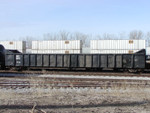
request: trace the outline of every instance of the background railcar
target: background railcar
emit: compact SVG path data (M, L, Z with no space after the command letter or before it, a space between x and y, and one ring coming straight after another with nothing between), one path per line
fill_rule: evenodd
M0 69L4 69L5 67L5 49L3 45L0 45Z

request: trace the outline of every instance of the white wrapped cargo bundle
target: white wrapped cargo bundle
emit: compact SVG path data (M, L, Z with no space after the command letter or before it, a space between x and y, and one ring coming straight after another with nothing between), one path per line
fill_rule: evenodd
M81 40L56 40L52 41L53 40L49 41L32 41L32 49L37 50L69 50L72 49L70 50L75 49L79 50L83 47L82 46Z
M134 53L142 49L145 49L145 40L91 40L90 43L91 53L111 54L120 54L124 53L126 54L130 53Z
M32 53L47 54L76 54L81 53L81 50L32 50Z
M26 42L24 41L0 41L0 45L1 44L6 48L4 49L17 50L20 52L25 53L26 51Z
M49 41L32 41L32 53L40 53L44 54L49 53L65 54L66 52L66 54L81 53L82 44L80 40L56 40L52 41L53 40Z
M145 40L91 40L90 43L90 48L93 50L98 50L96 49L101 50L136 50L145 49Z
M91 50L91 54L97 54L95 53L104 54L130 54L138 52L140 50Z

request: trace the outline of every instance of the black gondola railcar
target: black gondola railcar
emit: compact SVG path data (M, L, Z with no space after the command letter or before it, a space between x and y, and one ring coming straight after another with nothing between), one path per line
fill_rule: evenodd
M54 69L59 68L76 69L80 68L91 69L95 69L100 70L105 68L106 69L127 69L131 70L132 69L136 70L143 69L145 68L145 64L146 60L145 55L145 50L142 50L134 54L31 54L13 53L6 53L5 56L5 65L6 67L10 67L23 68L21 69L28 68L34 68L38 69L47 68L52 68Z

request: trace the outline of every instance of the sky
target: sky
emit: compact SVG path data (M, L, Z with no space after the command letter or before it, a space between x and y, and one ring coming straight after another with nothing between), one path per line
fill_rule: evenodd
M128 33L133 30L141 30L144 32L150 31L150 0L0 0L0 40L18 40L21 38L29 36L34 37L38 39L42 38L44 34L51 33L56 33L60 31L74 32L78 32L95 35L107 33L115 34L124 33Z

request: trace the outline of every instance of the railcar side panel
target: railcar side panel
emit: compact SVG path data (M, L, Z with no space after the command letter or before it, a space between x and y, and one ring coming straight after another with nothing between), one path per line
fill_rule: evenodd
M98 54L94 54L92 57L92 67L95 68L99 68L99 55Z
M55 54L50 54L50 67L56 67L56 63L57 59L56 61L57 58Z
M115 60L116 58L115 62L116 60L116 66L115 64L116 68L122 68L123 65L122 60L122 55L116 55Z
M133 66L133 61L132 57L134 56L127 54L129 55L123 55L123 59L122 64L123 62L123 68L132 68Z
M82 68L85 67L85 55L83 54L79 54L78 57L78 67Z
M23 57L23 66L26 67L30 66L29 59L29 55L28 54L24 54ZM6 54L6 56L7 56L7 55Z
M37 65L36 66L37 61L36 58L36 54L33 54L29 55L29 63L31 67L36 67Z
M108 66L107 64L108 68L115 68L115 55L108 55Z
M23 55L21 54L17 54L19 55L15 55L15 66L18 67L18 66L21 67L23 66Z
M86 61L85 64L86 62L85 67L87 68L91 68L92 66L92 55L89 55L89 54L85 56L86 60Z
M42 67L43 65L43 60L42 56L44 55L39 54L37 55L36 56L36 61L37 59L36 63L37 62L36 66L38 67Z
M65 68L69 68L70 66L70 55L64 55L64 61L63 59L64 65Z
M78 55L77 54L73 55L75 54L71 54L71 68L77 68L78 66Z
M49 63L50 63L49 59L50 59L48 54L46 55L45 53L43 56L43 67L49 67Z
M100 68L107 68L107 56L109 55L100 55Z
M145 68L145 64L146 66L145 62L146 58L145 60L145 56L141 55L138 55L138 54L134 56L134 68Z
M6 55L5 60L5 65L7 66L11 66L9 67L15 66L15 54L8 54L10 55Z
M56 61L56 66L60 68L63 67L63 55L55 55L57 56L57 61L56 59L57 63Z

